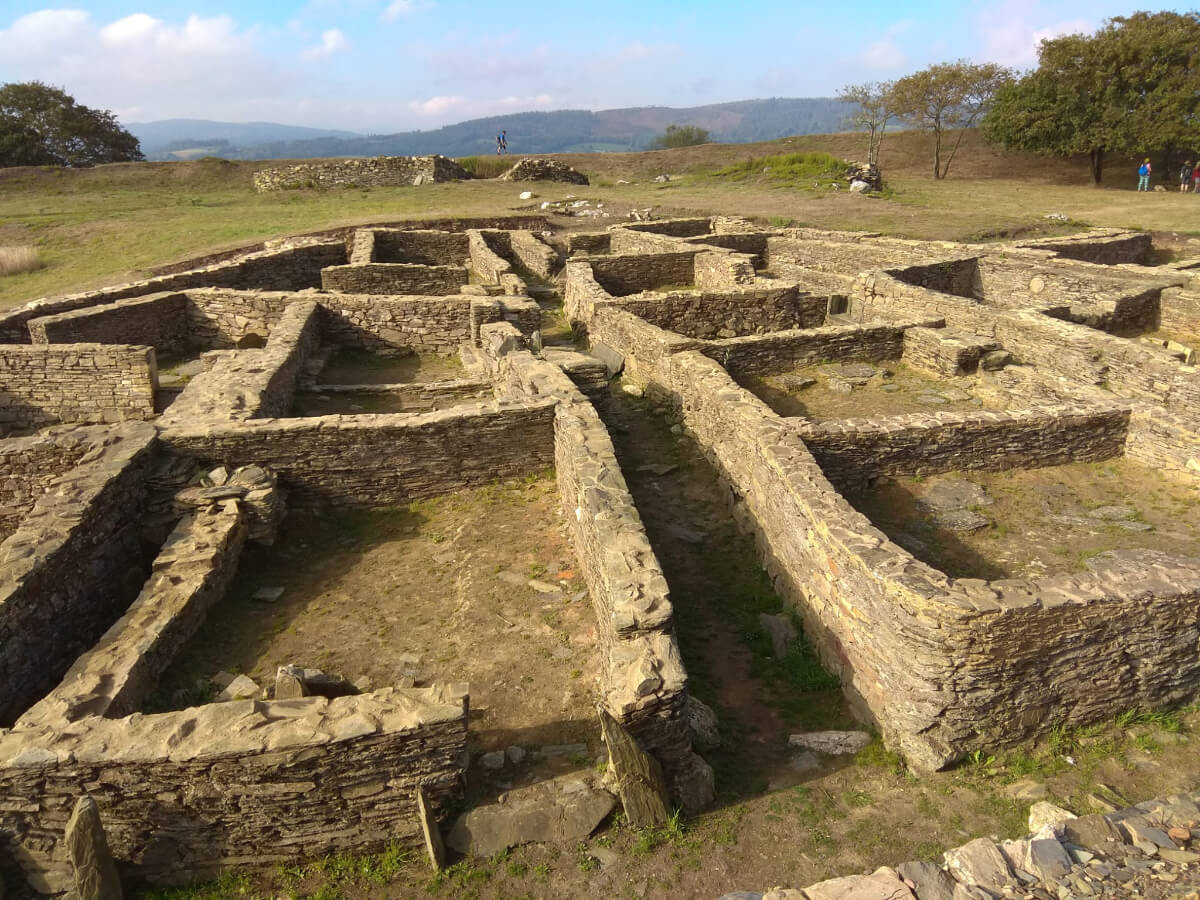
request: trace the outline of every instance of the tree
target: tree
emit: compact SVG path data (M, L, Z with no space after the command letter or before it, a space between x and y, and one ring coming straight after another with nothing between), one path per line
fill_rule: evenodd
M845 103L855 104L857 108L847 116L848 123L868 132L869 141L867 159L868 166L877 164L884 132L893 112L890 106L893 82L867 82L862 84L845 86L837 95L837 99Z
M661 149L676 148L699 145L710 142L709 132L705 129L694 126L683 126L675 124L669 124L663 134L656 137L650 144L650 149Z
M1168 147L1200 147L1200 13L1140 13L1114 18L1092 36L1074 35L1041 42L1038 69L999 91L981 126L985 139L1009 149L1059 155L1088 153L1093 186L1101 183L1105 153L1113 152L1139 155Z
M93 109L79 104L62 90L36 81L0 85L0 166L39 164L85 166L101 163L144 159L137 138L122 128L110 111Z
M931 132L934 137L934 173L936 180L945 178L964 134L986 110L997 90L1013 78L1011 70L995 64L974 64L964 60L935 65L897 80L888 95L888 103L892 111L914 127ZM952 145L947 147L950 132L959 132Z

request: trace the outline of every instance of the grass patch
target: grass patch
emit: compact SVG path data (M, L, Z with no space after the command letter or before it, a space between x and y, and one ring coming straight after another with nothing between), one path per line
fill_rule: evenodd
M31 246L6 246L0 248L0 276L5 276L28 273L43 268L45 264L41 258L37 249Z
M495 178L507 171L516 163L507 155L496 155L490 156L482 155L456 159L456 162L460 165L475 178L485 179L490 178Z
M815 181L846 181L847 164L827 153L815 152L804 152L772 156L756 157L721 168L711 173L712 177L738 182L761 178L796 186L807 186Z

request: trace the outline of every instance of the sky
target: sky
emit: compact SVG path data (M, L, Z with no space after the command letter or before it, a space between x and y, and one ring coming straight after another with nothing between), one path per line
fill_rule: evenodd
M111 110L125 123L174 118L261 121L379 133L431 128L472 118L526 110L601 109L631 106L691 106L750 98L832 96L843 85L898 77L933 63L962 58L1025 68L1035 65L1038 40L1067 33L1095 31L1105 19L1143 8L1099 0L1014 0L1008 2L940 0L908 5L880 0L835 3L675 0L466 2L461 0L97 0L52 8L43 0L0 0L0 82L38 80L62 87L84 105Z

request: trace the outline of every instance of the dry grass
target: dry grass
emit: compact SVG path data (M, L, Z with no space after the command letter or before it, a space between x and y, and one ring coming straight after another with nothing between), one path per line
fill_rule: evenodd
M0 246L0 276L16 275L34 271L42 268L45 264L41 259L37 249L31 246Z

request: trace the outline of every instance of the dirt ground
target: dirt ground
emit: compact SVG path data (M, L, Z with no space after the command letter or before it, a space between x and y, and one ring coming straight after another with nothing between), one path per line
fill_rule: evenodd
M824 363L798 368L790 372L764 378L750 377L740 379L741 385L756 395L781 416L802 417L818 422L842 419L950 411L968 411L985 407L987 403L971 394L972 378L944 378L909 366L897 360L874 361L844 360L837 363ZM847 367L863 366L862 373L872 368L875 372L864 384L854 384L850 392L836 390L833 386L848 383L839 374Z
M340 347L330 358L318 377L319 384L376 384L423 383L457 379L464 377L465 371L457 356L426 353L415 353L403 356L382 356L367 351Z
M203 629L162 678L155 706L180 707L212 695L211 678L219 671L247 674L260 685L273 684L276 667L290 662L378 687L405 682L462 681L470 682L472 751L521 746L531 752L544 745L587 744L592 755L598 747L594 709L598 663L594 614L563 530L555 480L544 477L468 491L402 508L289 517L274 547L248 546L227 598L211 611ZM274 603L255 599L256 592L282 586L283 593Z
M1200 555L1200 486L1174 479L1140 463L1119 457L1110 461L997 472L950 473L926 478L885 478L863 493L847 494L847 499L890 537L925 562L954 577L996 578L1027 577L1084 570L1090 557L1109 550L1147 548L1189 557ZM987 522L970 534L940 527L922 501L943 483L967 481L983 488L987 500L969 506Z

